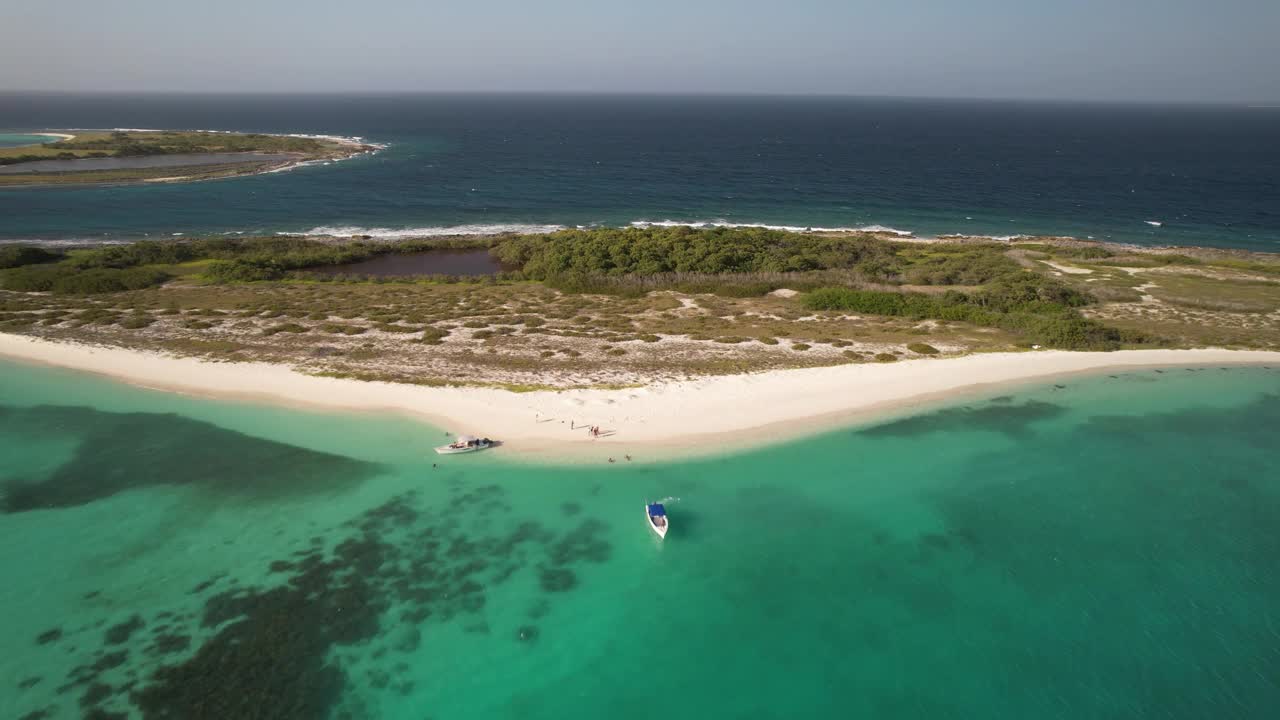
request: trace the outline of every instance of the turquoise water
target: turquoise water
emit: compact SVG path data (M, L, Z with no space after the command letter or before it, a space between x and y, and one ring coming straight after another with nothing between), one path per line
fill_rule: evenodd
M55 138L47 137L49 136L14 133L4 133L0 132L0 148L15 147L40 144L52 141Z
M180 718L672 718L1269 718L1280 705L1280 481L1273 434L1280 425L1280 369L1170 369L1066 380L740 455L667 464L528 467L492 455L438 459L424 454L440 431L393 417L300 411L158 393L64 371L0 364L0 536L4 544L0 614L0 717L88 718L93 711ZM673 528L662 544L644 526L642 502L668 496Z

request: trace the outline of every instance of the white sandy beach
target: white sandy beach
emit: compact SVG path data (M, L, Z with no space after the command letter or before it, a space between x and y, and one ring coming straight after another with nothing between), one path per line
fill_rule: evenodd
M483 434L504 441L503 453L541 459L602 458L634 452L639 460L654 460L788 440L957 395L1078 373L1165 366L1280 364L1280 352L1209 349L1185 350L1137 350L1106 353L1051 351L981 354L949 359L917 359L888 364L857 364L718 377L617 390L574 390L519 393L487 388L442 388L317 377L272 364L214 362L112 348L58 342L0 333L0 357L96 373L146 387L202 395L351 410L393 410L416 415L436 426L461 433ZM597 425L605 435L593 440L585 428Z

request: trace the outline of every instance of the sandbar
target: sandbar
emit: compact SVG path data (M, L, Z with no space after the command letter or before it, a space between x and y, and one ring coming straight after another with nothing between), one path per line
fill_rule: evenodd
M1038 351L975 354L954 358L915 359L891 363L865 363L712 377L620 389L576 389L519 393L501 389L473 387L434 387L311 376L280 364L216 362L113 347L52 341L14 334L0 334L0 357L99 374L144 387L205 396L354 411L396 411L417 417L437 428L501 439L501 454L539 462L600 461L629 454L644 462L711 454L786 441L888 416L952 398L1079 373L1204 365L1280 365L1280 352L1206 349L1098 352ZM446 438L431 433L423 438L424 454ZM603 436L593 438L586 428L598 425Z

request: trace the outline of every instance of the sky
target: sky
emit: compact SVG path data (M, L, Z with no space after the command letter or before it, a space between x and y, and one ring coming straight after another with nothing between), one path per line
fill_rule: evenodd
M672 0L201 0L58 0L8 0L0 6L0 90L247 92L399 91L848 94L890 96L1269 103L1280 101L1280 0Z

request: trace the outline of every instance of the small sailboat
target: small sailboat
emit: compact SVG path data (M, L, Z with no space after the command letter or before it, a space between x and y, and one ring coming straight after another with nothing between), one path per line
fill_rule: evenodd
M646 503L646 517L650 527L657 534L660 539L665 537L669 526L664 505L660 503Z
M479 438L469 435L460 435L456 441L447 445L434 448L435 452L442 455L469 453L489 448L493 445L493 441L488 438Z

